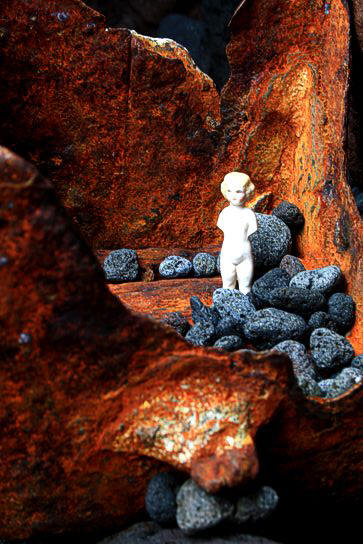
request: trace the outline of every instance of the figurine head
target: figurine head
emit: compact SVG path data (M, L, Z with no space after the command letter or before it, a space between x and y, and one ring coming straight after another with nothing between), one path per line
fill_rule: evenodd
M255 187L251 181L248 175L238 172L231 172L226 174L223 181L221 185L221 191L224 197L229 201L231 205L242 206L245 201L253 194Z

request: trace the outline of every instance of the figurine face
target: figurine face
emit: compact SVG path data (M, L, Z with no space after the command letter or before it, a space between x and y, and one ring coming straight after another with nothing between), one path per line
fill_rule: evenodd
M225 195L230 204L234 206L242 206L246 198L245 188L239 180L232 180L228 182L226 191Z

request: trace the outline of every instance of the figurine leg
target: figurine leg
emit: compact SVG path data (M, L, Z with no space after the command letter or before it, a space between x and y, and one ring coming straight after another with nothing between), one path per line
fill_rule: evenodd
M243 260L236 268L239 289L243 294L247 294L251 290L251 286L253 275L254 267L253 258L249 257Z
M223 285L223 288L232 289L236 287L237 278L236 267L235 265L234 265L229 261L226 262L223 258L221 258L220 263L220 267Z

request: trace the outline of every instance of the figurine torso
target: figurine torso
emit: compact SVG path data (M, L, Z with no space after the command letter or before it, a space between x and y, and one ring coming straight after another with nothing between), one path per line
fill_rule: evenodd
M221 211L218 220L217 225L224 233L224 239L221 251L221 257L227 258L236 266L242 262L244 258L251 256L251 246L248 237L252 232L256 230L256 220L254 212L248 208L240 206L233 206L231 205Z

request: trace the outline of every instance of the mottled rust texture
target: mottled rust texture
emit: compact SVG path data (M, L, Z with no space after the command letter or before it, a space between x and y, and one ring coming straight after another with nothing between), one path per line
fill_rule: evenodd
M47 1L3 0L1 4L0 64L0 143L29 158L50 178L74 222L78 224L85 238L94 248L169 246L199 247L207 230L211 240L215 229L202 200L214 190L210 182L217 143L214 130L219 121L219 96L211 79L196 68L185 49L170 41L159 41L126 29L106 29L104 18L78 0Z
M346 169L344 149L349 67L349 16L346 2L340 0L329 3L328 14L324 8L324 2L311 2L307 0L261 0L242 2L231 23L232 38L227 50L231 68L231 78L222 93L222 110L226 134L230 139L229 144L225 136L227 163L250 174L259 192L273 191L273 204L285 198L299 206L305 217L305 226L298 238L298 250L306 267L314 268L336 263L340 266L347 281L348 292L357 302L357 320L352 332L348 337L358 353L363 353L363 225L350 190L346 183Z
M155 321L131 315L107 289L99 263L72 225L49 183L39 176L35 168L2 147L0 153L0 323L0 418L1 422L0 507L0 538L23 538L46 531L59 532L74 529L94 530L122 524L142 508L146 484L164 461L188 473L197 465L198 481L207 489L219 489L223 484L236 485L256 471L256 457L250 454L257 429L271 418L285 394L291 375L291 366L285 356L265 352L230 354L193 347L174 332ZM209 467L203 472L204 458Z

